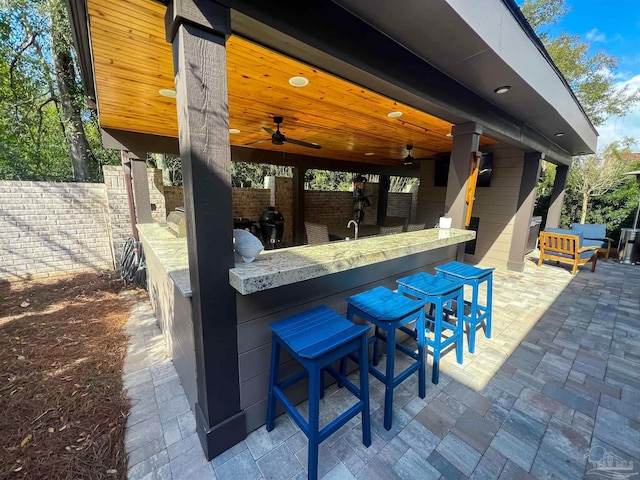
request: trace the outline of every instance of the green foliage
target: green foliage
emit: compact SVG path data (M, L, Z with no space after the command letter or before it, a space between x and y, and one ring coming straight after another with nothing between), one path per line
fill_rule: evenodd
M606 148L601 156L591 156L577 159L571 168L566 188L560 224L564 228L569 228L573 222L581 222L583 213L582 209L585 192L589 192L587 209L584 213L584 223L606 223L609 236L617 241L621 228L631 227L637 206L639 193L635 178L622 175L626 172L640 169L640 163L633 163L625 160L625 154L630 152L634 144L629 138L613 143ZM538 195L534 215L542 215L544 225L555 177L555 166L546 163L542 180L538 185Z
M627 88L621 89L616 87L612 73L617 69L618 61L616 57L608 54L603 50L589 54L590 44L581 40L579 36L563 33L553 39L547 28L555 23L569 11L563 0L524 0L521 10L544 44L551 57L568 82L593 124L599 127L609 116L622 116L629 112L632 107L640 101L640 91L634 91Z
M313 169L307 171L305 175L305 182L308 186L308 190L341 191L351 191L353 188L353 180L354 174L350 173L331 171Z
M293 172L292 167L280 166L265 164L238 162L231 162L232 187L257 188L264 188L264 176L270 176L293 177Z
M73 175L65 133L69 128L69 118L62 113L60 91L56 81L55 52L52 46L52 33L57 37L57 48L71 49L70 34L63 0L0 0L0 179L19 180L72 181ZM83 129L76 134L85 136L90 147L90 168L92 181L102 181L101 165L119 163L119 154L102 148L96 117L84 107L85 101L79 79L72 79L72 103L81 113ZM71 71L75 77L73 58L69 57Z

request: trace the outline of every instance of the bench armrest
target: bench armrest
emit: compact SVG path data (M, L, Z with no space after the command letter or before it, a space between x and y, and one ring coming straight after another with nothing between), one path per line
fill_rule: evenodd
M585 247L582 247L578 249L578 253L582 253L588 251L595 250L597 250L601 247L594 246L589 246Z

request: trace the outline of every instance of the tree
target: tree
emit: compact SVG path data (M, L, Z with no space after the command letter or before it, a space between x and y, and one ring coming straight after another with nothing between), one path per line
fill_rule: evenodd
M631 138L621 141L616 141L606 147L602 155L592 155L575 157L569 175L568 183L571 190L578 194L581 204L580 223L585 223L587 215L589 201L593 198L600 197L612 191L627 180L622 174L629 170L630 163L624 159L624 153L629 153L634 142Z
M581 40L579 36L562 33L554 38L549 32L548 27L557 23L568 11L564 0L525 0L521 8L523 13L545 46L549 54L569 84L593 124L599 127L609 116L622 116L629 112L632 107L640 101L640 90L616 87L612 73L617 69L618 61L616 57L608 54L603 50L589 54L590 44Z
M84 96L77 74L66 13L62 0L0 0L0 179L62 181L100 181L102 177L101 165L119 163L119 155L102 147L95 113L86 109Z

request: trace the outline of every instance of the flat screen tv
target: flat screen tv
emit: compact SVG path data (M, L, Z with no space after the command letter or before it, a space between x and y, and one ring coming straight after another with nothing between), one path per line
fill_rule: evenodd
M493 166L493 153L483 153L480 159L479 165L479 169L477 183L477 187L490 187L490 183L492 174Z
M493 153L483 153L480 159L477 187L489 187L491 179L493 167ZM447 186L450 161L450 157L440 158L435 160L434 186Z

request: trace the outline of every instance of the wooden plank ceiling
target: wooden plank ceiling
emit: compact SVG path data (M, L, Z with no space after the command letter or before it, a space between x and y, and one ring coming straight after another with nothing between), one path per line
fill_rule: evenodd
M239 129L240 133L230 135L231 143L240 146L270 137L261 127L275 128L272 117L276 115L285 117L281 129L286 136L323 146L318 150L287 144L279 146L267 141L250 147L343 160L394 165L400 165L407 152L405 146L409 143L414 144L413 157L421 157L450 151L452 139L448 137L452 124L309 66L236 36L231 36L227 42L227 59L230 129ZM159 89L173 89L173 66L171 46L164 40L164 6L150 0L88 0L88 6L99 116L101 127L173 137L178 137L175 100L161 96ZM294 76L304 76L310 83L302 88L290 86L288 79ZM402 117L394 119L386 115L393 111L403 112ZM495 143L490 139L482 137L481 144Z

